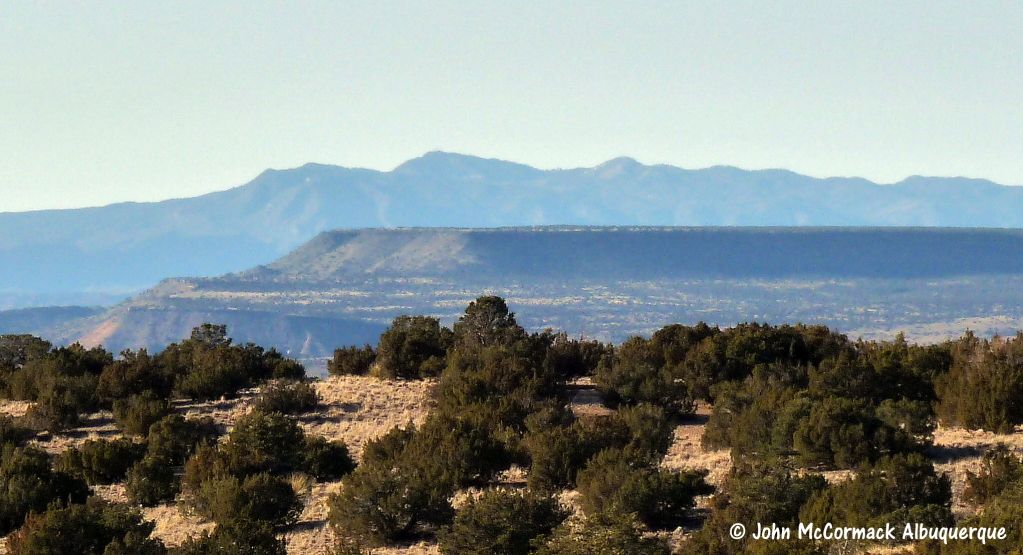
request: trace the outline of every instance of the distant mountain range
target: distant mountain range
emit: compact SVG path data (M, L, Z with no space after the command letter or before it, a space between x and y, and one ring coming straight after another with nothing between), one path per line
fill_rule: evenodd
M0 309L36 304L49 293L67 304L78 294L90 304L107 292L139 290L169 276L210 276L243 270L279 257L320 232L328 229L419 226L472 227L555 225L744 226L931 226L1023 228L1023 189L975 179L915 177L887 186L856 178L817 179L782 170L749 171L728 167L688 170L665 165L647 166L625 157L590 168L542 170L519 164L434 151L387 172L311 164L288 170L268 170L249 183L233 189L192 198L150 203L125 203L96 208L0 214Z
M572 333L614 340L645 333L668 323L706 321L723 325L752 321L823 323L856 336L889 336L902 329L919 341L959 335L968 327L982 334L1009 333L1023 326L1023 230L985 230L920 228L725 228L559 227L481 229L438 228L342 230L323 233L272 263L215 278L172 278L106 311L30 310L0 312L0 332L37 332L58 342L78 341L115 350L143 346L154 350L186 336L191 328L205 322L226 323L236 340L257 342L305 359L327 356L337 345L373 343L390 320L399 314L430 314L450 324L470 300L483 293L505 295L527 329L558 328Z

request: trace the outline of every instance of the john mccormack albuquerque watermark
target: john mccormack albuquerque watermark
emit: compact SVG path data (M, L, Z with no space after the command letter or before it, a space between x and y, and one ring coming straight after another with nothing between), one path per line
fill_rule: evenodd
M936 540L947 544L950 541L977 541L985 545L989 540L1004 540L1008 536L1005 527L941 527L929 526L919 523L908 523L903 526L897 526L889 523L874 527L858 527L836 526L830 523L819 525L812 523L799 523L795 531L789 526L780 526L774 523L766 524L756 523L754 532L748 537L753 540L781 540L798 539L823 540L907 541ZM746 527L740 523L735 523L730 528L729 532L732 539L739 540L746 536Z

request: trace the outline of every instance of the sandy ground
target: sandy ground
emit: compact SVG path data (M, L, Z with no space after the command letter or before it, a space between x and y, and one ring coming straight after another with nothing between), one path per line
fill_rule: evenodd
M377 437L394 427L423 421L432 407L430 395L435 383L431 381L410 381L390 382L368 377L332 377L316 381L314 385L322 400L322 409L299 419L306 432L346 442L358 459L367 440ZM935 446L930 452L939 471L949 473L953 480L954 510L959 517L973 514L977 510L961 501L967 471L978 469L984 450L1002 442L1023 455L1023 426L1011 434L1000 435L980 431L940 428L935 432ZM671 469L708 469L707 480L714 485L720 485L731 466L728 450L708 451L701 448L701 436L711 408L702 403L697 408L696 415L677 426L672 444L662 464ZM316 483L304 494L305 507L296 526L286 533L289 555L323 555L333 536L326 524L328 497L339 489L340 482ZM213 524L179 510L175 503L144 509L145 518L156 523L154 534L170 546L179 545L189 537L211 529ZM109 413L97 413L87 417L82 427L59 435L36 440L36 444L50 452L56 453L92 438L120 437ZM203 403L178 403L176 407L188 416L209 416L229 429L249 408L258 391L251 390L234 399ZM572 410L579 415L605 414L609 411L601 405L600 397L587 380L574 383ZM420 543L414 545L375 550L383 555L439 553L435 544ZM96 494L112 501L126 502L123 484L93 487ZM501 477L501 482L510 487L521 487L525 480L525 470L516 467ZM0 401L0 414L23 415L30 403ZM676 546L685 538L689 531L681 529L664 535ZM577 492L565 491L560 497L567 506L577 509ZM830 472L827 476L830 482L848 479L850 472ZM458 503L476 492L461 492L453 502ZM706 507L709 498L698 499L698 508ZM4 540L0 538L0 553L5 553ZM898 553L871 549L872 553Z

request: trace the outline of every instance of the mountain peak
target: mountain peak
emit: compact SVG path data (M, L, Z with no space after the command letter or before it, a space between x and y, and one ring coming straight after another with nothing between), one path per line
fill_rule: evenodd
M625 156L621 156L609 160L594 167L591 171L602 178L611 178L623 175L628 175L646 169L647 167L633 158Z
M599 165L598 167L642 167L645 166L633 158L626 156L620 156L609 160Z
M391 173L402 174L412 174L439 177L477 178L490 177L519 177L540 171L529 166L497 159L485 158L462 154L442 151L430 151L421 156L405 162L394 169Z

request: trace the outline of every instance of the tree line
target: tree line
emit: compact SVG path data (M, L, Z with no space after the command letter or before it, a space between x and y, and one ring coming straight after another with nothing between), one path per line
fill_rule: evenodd
M825 553L830 546L817 543L733 541L727 534L731 523L825 521L841 525L911 522L951 524L951 484L926 457L937 424L1004 432L1023 422L1023 337L986 340L971 335L934 345L913 345L901 337L891 341L855 341L822 326L743 324L731 328L673 325L614 346L553 331L527 332L501 297L486 296L473 300L450 329L431 316L401 316L381 335L379 344L338 348L327 367L333 375L368 375L387 380L435 379L433 410L422 424L402 426L368 442L357 465L344 444L303 433L294 415L315 410L319 401L301 366L272 350L230 342L223 326L205 325L161 352L126 351L116 358L100 348L54 347L32 336L0 336L0 394L35 402L24 418L1 418L0 535L13 532L8 547L12 554L53 553L56 537L76 553L166 553L136 509L90 497L88 486L124 481L132 506L175 501L216 523L215 529L171 550L175 553L283 553L282 531L293 525L302 507L295 480L341 480L340 490L329 499L328 521L335 534L334 555L433 538L445 554L668 553L663 532L682 526L693 529L681 550L696 553ZM976 522L1022 522L1023 462L1006 449L987 454L982 471L969 477L968 499L985 507ZM713 406L702 440L707 447L730 449L734 466L717 491L707 483L705 470L669 470L662 463L677 423L692 417L698 402ZM83 415L103 409L112 411L125 439L88 441L53 458L29 444L32 437L78 425ZM216 399L262 383L254 408L227 434L209 419L187 419L175 411L171 399ZM573 380L589 377L610 410L601 416L575 415L570 407ZM917 545L921 553L1008 553L998 545ZM557 496L565 490L577 490L581 515L571 516ZM852 479L829 485L818 471L849 468ZM525 469L526 484L507 483L504 473L515 466ZM697 511L694 499L713 493L708 511ZM464 491L478 492L456 507L452 498ZM1021 540L1017 524L1008 543Z

